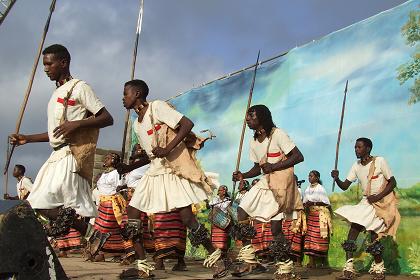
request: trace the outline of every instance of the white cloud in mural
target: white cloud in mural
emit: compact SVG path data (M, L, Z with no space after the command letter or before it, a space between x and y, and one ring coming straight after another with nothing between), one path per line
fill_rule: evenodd
M299 67L296 76L297 80L302 79L306 80L310 77L316 77L317 80L324 79L328 79L330 85L334 85L345 80L354 72L370 65L377 59L378 50L375 42L369 45L363 44L356 44L345 50L341 49L335 53L329 53L328 55L319 57L318 61L312 61L303 67ZM309 61L313 59L302 57L298 60L305 61ZM298 55L302 56L303 52Z

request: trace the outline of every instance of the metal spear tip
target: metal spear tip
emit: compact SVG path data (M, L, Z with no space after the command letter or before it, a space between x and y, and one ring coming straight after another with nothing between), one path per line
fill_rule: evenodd
M211 130L207 129L203 130L201 130L200 133L204 133L208 132L209 134L208 140L209 139L217 138L215 137L217 136L213 134Z

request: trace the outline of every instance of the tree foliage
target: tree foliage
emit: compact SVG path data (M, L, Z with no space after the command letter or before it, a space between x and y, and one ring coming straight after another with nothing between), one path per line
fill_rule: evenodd
M418 76L420 69L420 47L418 43L420 40L420 10L415 10L410 12L408 21L401 29L402 34L406 40L406 44L414 48L414 52L411 56L412 59L408 62L398 67L398 74L397 78L400 82L400 84L404 84L405 82L414 78L414 84L410 89L411 95L408 102L410 104L416 103L420 101L420 80Z

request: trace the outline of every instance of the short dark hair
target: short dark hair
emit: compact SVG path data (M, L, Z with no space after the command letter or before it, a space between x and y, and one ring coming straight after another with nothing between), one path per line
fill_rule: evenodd
M69 54L69 52L65 46L58 44L54 44L45 48L42 53L44 55L49 54L53 54L59 59L65 59L69 64L71 60L70 52Z
M362 137L360 138L359 138L355 141L357 142L359 141L364 143L365 146L370 148L372 151L373 145L372 141L368 138Z
M22 173L20 174L24 174L26 171L25 167L23 165L17 164L16 163L15 168L16 168Z
M135 88L139 91L144 99L146 98L149 92L149 88L147 84L143 80L135 79L133 80L131 80L125 83L124 87L130 86Z

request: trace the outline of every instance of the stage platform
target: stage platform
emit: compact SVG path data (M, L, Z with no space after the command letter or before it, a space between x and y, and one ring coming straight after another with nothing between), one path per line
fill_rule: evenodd
M96 263L83 261L81 257L72 255L70 258L60 258L60 261L69 278L77 280L86 280L90 279L95 280L110 280L119 279L118 276L121 271L130 267L131 266L121 266L117 263L107 262ZM188 271L182 272L175 272L171 271L174 261L169 260L165 262L166 271L155 271L155 279L211 279L211 270L207 269L202 266L202 261L195 260L187 260ZM320 280L335 279L335 276L340 274L339 270L327 269L313 269L309 270L305 268L297 268L297 272L301 275L302 279ZM274 268L271 268L268 273L247 276L240 278L229 276L222 279L271 279L274 272ZM386 275L388 280L395 280L400 279L404 280L419 279L419 277ZM371 279L368 274L365 274L356 279L367 280Z

